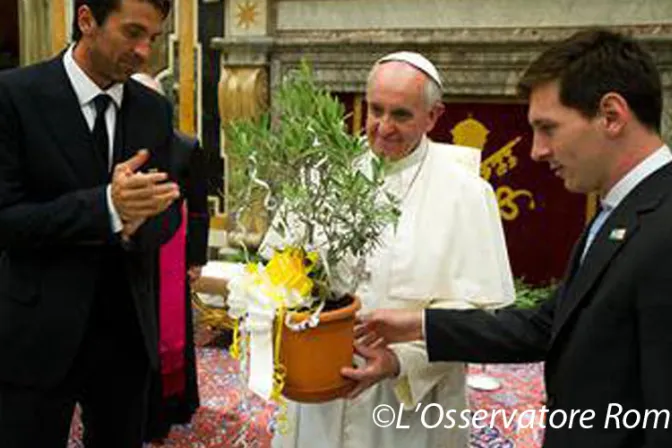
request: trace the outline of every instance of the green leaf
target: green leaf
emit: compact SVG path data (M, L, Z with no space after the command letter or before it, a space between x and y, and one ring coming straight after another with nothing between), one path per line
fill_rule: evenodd
M229 185L236 208L246 208L263 189L250 175L256 172L256 178L268 184L273 197L283 205L277 219L288 226L291 218L305 227L301 235L301 244L310 244L326 239L327 262L332 266L342 261L347 256L364 256L380 244L381 234L387 226L396 224L400 214L398 200L390 195L379 193L384 180L385 165L380 159L373 157L369 174L354 169L357 159L367 151L364 140L347 132L345 126L345 108L333 96L316 84L310 65L303 61L298 70L286 74L271 101L271 112L256 120L243 120L232 123L226 128L226 152L231 162Z

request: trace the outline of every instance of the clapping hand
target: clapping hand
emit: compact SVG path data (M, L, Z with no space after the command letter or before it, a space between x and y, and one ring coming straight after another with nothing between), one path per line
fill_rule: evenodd
M112 179L111 190L112 202L124 225L121 236L129 237L143 224L145 220L162 212L168 208L175 199L179 198L179 188L175 182L166 182L169 176L164 172L155 172L143 173L138 170L149 160L149 152L144 149L139 151L131 158L115 166Z

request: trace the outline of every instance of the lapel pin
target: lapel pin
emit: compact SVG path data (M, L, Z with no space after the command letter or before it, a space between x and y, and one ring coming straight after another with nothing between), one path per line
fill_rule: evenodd
M619 228L617 229L612 229L612 230L609 236L609 240L616 241L623 241L626 235L626 229L624 228Z

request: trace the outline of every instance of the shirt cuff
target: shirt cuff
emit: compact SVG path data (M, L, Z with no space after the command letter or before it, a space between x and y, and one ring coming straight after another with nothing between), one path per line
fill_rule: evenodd
M422 338L422 339L426 341L426 333L425 326L427 309L424 309L422 313L422 324L421 328L422 334L421 332Z
M121 232L123 229L123 224L119 215L113 203L111 195L111 185L108 184L106 191L107 206L110 219L111 228L114 234Z
M394 344L389 347L395 355L399 366L399 370L398 374L391 379L398 379L404 377L408 375L408 360L404 358L404 347L397 344Z

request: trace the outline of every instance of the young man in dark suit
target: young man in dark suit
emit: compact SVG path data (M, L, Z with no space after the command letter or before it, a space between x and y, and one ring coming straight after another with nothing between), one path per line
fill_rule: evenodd
M535 133L530 157L537 161L546 162L570 192L598 192L602 209L577 242L564 279L554 296L536 310L462 311L432 309L421 312L378 310L365 317L356 332L367 341L383 338L387 343L426 338L428 355L431 361L506 362L544 361L548 412L544 448L622 448L629 447L666 448L672 446L669 416L672 406L672 201L672 156L660 137L662 101L661 80L651 56L631 39L605 30L590 30L579 33L543 53L523 75L519 89L529 101L528 119ZM576 412L572 427L559 415L553 420L553 413L569 415Z
M159 95L129 78L148 59L152 42L158 36L170 7L169 0L77 0L73 30L75 43L59 56L47 62L0 74L0 246L3 250L0 260L0 446L7 448L65 447L68 433L75 402L81 404L85 447L141 448L147 382L150 366L157 366L157 331L153 284L158 245L168 237L162 215L180 194L176 184L167 180L169 146L173 138L171 106Z

